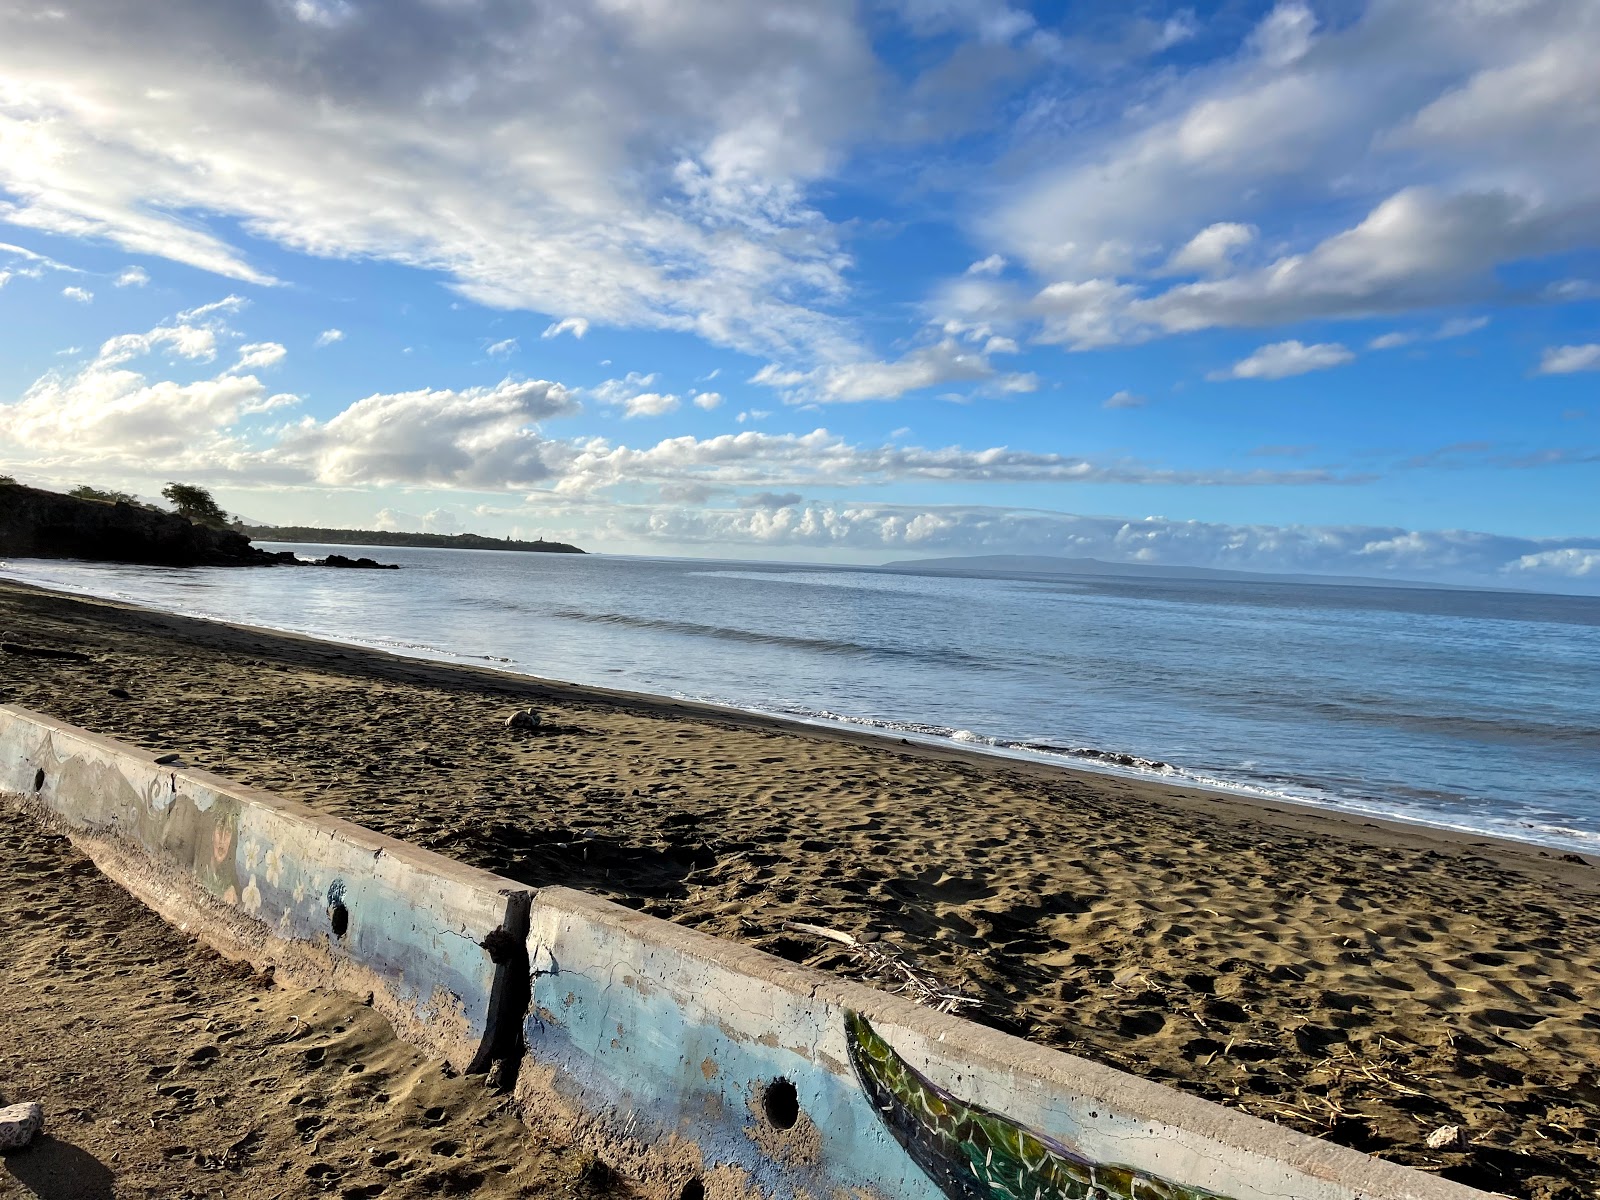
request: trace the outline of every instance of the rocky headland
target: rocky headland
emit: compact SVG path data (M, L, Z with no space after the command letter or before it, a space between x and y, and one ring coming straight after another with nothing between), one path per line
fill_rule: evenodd
M335 554L340 561L314 564L297 558L292 551L273 552L254 547L245 533L194 522L183 516L133 503L81 498L9 482L0 482L0 557L64 558L170 566L223 566L326 565L349 568L384 568L370 559L351 560Z

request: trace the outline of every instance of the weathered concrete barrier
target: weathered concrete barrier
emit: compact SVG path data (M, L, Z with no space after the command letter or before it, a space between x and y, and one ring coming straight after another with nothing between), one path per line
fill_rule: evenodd
M492 1058L517 1053L521 1007L504 1023L502 995L526 990L523 945L532 890L283 799L12 706L0 706L0 788L60 822L105 872L171 921L221 950L303 986L329 986L357 996L367 995L401 1035L463 1070L486 1070Z
M655 1194L692 1200L758 1193L781 1198L869 1196L963 1200L1481 1200L1485 1193L1295 1132L1177 1091L564 888L546 888L535 902L527 945L534 986L518 1093L528 1104L563 1108L574 1125L653 1184Z
M517 1064L517 1097L625 1169L659 1200L722 1200L736 1196L868 1200L1470 1200L1485 1193L1369 1157L1168 1089L566 888L531 890L278 798L16 708L0 705L0 789L60 821L104 870L162 913L223 951L302 982L371 996L402 1036L469 1070L499 1059Z

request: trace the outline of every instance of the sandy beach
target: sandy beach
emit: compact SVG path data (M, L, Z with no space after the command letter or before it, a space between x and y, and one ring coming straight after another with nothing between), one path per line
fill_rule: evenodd
M326 1195L348 1200L463 1195L500 1199L615 1195L588 1156L567 1148L557 1132L523 1124L506 1099L397 1040L382 1017L349 996L286 989L197 945L105 878L66 840L5 807L0 848L0 1105L36 1099L46 1107L47 1128L31 1147L0 1157L0 1197L45 1197L51 1200L257 1200Z
M149 612L0 582L0 640L81 651L91 662L0 654L0 698L155 750L179 750L192 765L297 797L329 812L530 884L566 884L826 970L857 971L850 954L785 928L795 919L885 938L982 1003L974 1019L1398 1162L1529 1200L1580 1200L1600 1177L1600 868L1558 851L813 728L665 700L566 686ZM202 971L262 1047L296 1015L322 1045L342 1045L422 1087L370 1015L336 998L261 991L173 935L185 970ZM108 981L138 947L107 941L92 977L44 955L67 918L43 901L37 923L4 926L25 951L39 937L33 967L0 967L0 1016L26 1012L41 1032L68 1015L28 1004L55 970L64 988L136 991ZM200 1032L186 1027L183 1042L129 1048L122 1116L143 1123L156 1099L146 1072L165 1064L187 1078ZM7 894L20 870L35 890L84 865L59 843L14 830L0 854ZM493 1140L511 1116L459 1081L441 1081L412 1108L482 1105L480 1136ZM248 1109L280 1115L290 1096L311 1086L289 1073L253 1098L235 1080L227 1129L249 1127ZM421 1163L436 1135L414 1121L345 1136L350 1148L383 1143ZM1460 1125L1466 1145L1432 1151L1424 1139L1441 1125ZM542 715L537 732L508 731L506 715L525 705ZM12 1046L0 1093L22 1092ZM304 1178L312 1159L285 1133L294 1169ZM190 1195L214 1195L195 1160ZM522 1195L485 1179L471 1195ZM86 1106L96 1131L118 1105ZM319 1157L357 1187L354 1167Z

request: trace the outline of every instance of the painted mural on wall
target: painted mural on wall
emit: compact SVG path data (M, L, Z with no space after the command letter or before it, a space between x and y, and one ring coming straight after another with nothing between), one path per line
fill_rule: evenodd
M1094 1162L1073 1152L1055 1140L1020 1125L992 1110L966 1103L926 1078L897 1054L861 1014L846 1011L846 1038L850 1059L858 1079L892 1136L951 1200L1227 1200L1207 1190L1178 1184L1124 1165Z

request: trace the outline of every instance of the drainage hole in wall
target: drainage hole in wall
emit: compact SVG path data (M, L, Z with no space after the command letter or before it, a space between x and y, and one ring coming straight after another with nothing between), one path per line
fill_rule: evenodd
M337 938L342 938L348 929L349 919L348 910L342 901L335 900L328 908L330 922L333 934Z
M695 1177L686 1182L678 1193L678 1200L705 1200L705 1189L701 1178Z
M41 768L36 771L33 784L33 789L36 793L42 790L46 778L45 771Z
M762 1101L764 1113L771 1125L778 1129L787 1129L793 1127L799 1118L799 1107L796 1089L792 1082L785 1078L779 1077L770 1082L763 1092Z

